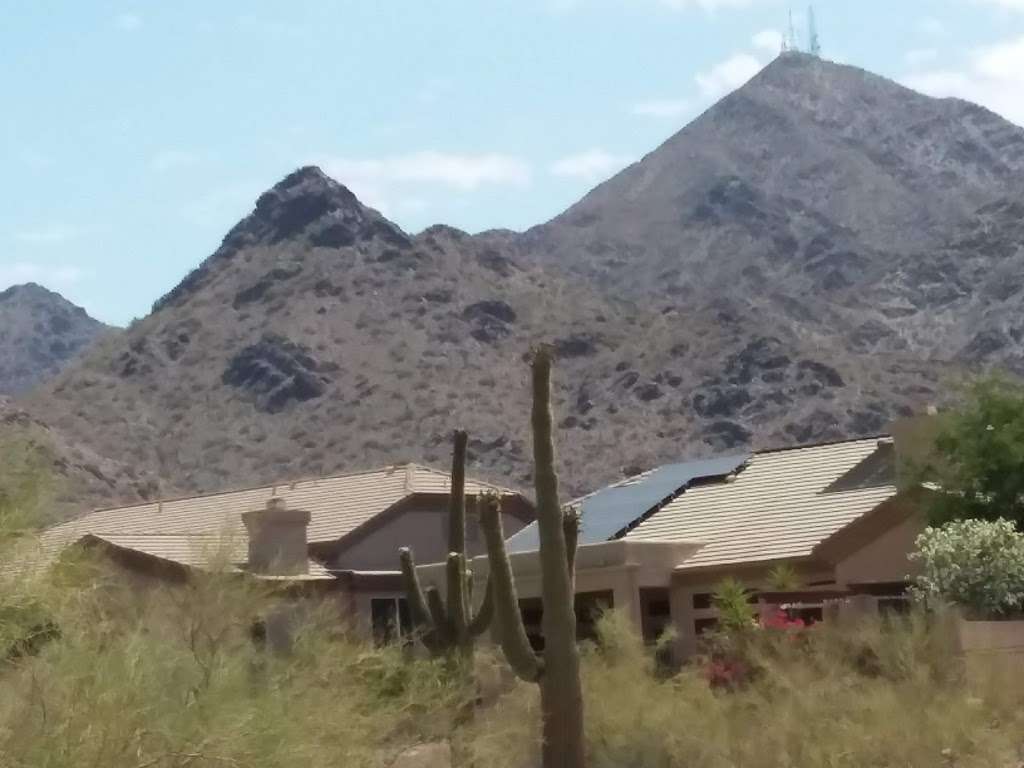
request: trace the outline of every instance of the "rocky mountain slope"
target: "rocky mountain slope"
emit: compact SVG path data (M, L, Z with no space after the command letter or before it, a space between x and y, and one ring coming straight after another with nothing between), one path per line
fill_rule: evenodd
M532 343L549 339L559 350L556 399L563 478L578 493L655 463L750 445L788 444L880 432L889 419L934 401L957 371L986 362L1021 368L1024 247L1019 179L1024 168L1024 130L964 102L927 99L867 73L802 56L786 56L641 161L604 184L555 220L523 234L496 232L472 236L440 225L409 236L316 168L299 169L264 194L213 255L156 304L153 313L119 337L107 339L23 404L61 433L133 468L136 495L189 491L319 474L409 459L444 465L450 429L459 424L471 430L474 471L499 482L525 486L529 480L526 369L522 361Z
M92 318L81 308L69 302L60 295L33 283L14 286L0 292L0 394L14 395L26 392L44 380L53 377L97 338L110 329L102 323Z

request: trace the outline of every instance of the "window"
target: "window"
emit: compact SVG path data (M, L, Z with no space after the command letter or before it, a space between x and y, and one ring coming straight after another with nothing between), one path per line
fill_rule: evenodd
M613 593L608 591L576 593L574 602L577 621L577 640L596 640L596 622L603 611L613 608ZM539 652L543 650L544 640L542 632L543 606L541 598L526 598L519 601L520 611L527 636L534 650Z
M407 599L403 597L371 598L371 615L373 634L375 642L381 645L411 639L413 629Z
M639 595L641 611L643 641L648 644L654 644L671 624L671 607L668 588L640 588Z

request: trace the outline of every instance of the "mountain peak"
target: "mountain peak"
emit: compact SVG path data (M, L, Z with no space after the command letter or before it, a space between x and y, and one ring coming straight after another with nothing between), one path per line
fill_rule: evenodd
M51 311L58 310L79 315L98 325L103 325L88 316L85 310L67 299L59 293L51 290L35 282L30 281L22 284L13 285L0 292L0 302L13 303L30 303L47 307Z
M33 282L8 287L0 293L0 326L4 331L0 336L0 394L19 394L27 391L42 381L55 375L84 348L107 329L102 323L89 316L83 308L74 304L59 294Z
M0 301L10 300L17 298L53 298L64 299L60 295L52 291L37 283L31 281L21 284L13 285L0 292Z
M313 165L307 165L299 168L285 176L281 181L274 185L275 189L285 190L300 184L307 184L320 185L326 187L340 186L337 182L324 172L319 166Z
M376 211L363 205L352 191L323 172L319 167L308 165L291 172L257 199L254 210L231 229L216 252L188 275L174 289L154 303L154 311L170 304L181 303L207 282L215 264L229 262L240 251L257 246L274 246L286 242L314 247L343 248L378 237L394 247L407 248L412 244L409 237L398 227Z

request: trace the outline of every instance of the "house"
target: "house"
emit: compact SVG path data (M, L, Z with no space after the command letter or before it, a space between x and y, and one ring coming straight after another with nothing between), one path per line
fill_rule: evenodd
M360 627L386 633L390 627L408 626L398 562L398 547L414 544L416 556L427 562L443 559L447 550L447 509L450 487L449 473L410 463L323 478L310 479L99 510L46 530L40 538L44 555L51 559L71 544L92 546L139 579L179 579L191 570L221 567L259 579L280 581L304 591L335 596L345 612ZM466 493L473 495L488 491L502 496L504 530L514 533L534 519L532 504L514 491L467 478ZM467 525L467 548L471 556L484 552L476 523Z
M919 488L900 489L897 482L897 450L891 437L883 436L778 450L769 450L662 466L573 501L581 511L582 523L577 554L576 599L581 636L588 634L596 605L624 610L647 641L653 641L670 625L676 629L676 656L683 659L696 651L699 634L717 621L711 594L724 577L736 577L753 590L768 590L772 568L784 563L797 572L802 589L788 596L812 616L820 615L826 599L866 594L874 600L901 600L911 565L907 557L921 528ZM508 538L507 545L528 634L539 645L541 607L537 528L534 523ZM443 583L443 566L432 565L420 569L424 582ZM473 560L474 578L483 582L487 574L486 557Z

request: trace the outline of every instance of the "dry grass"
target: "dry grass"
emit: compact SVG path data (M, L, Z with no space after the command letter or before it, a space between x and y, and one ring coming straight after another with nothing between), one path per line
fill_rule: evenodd
M173 589L129 590L116 574L80 562L44 580L7 582L2 591L5 606L26 600L55 621L64 633L36 654L8 660L0 670L0 764L5 768L70 765L151 768L223 766L387 766L406 746L456 736L476 765L521 768L535 763L538 708L535 687L512 680L493 656L480 654L480 677L486 681L485 703L469 723L462 719L470 693L451 680L440 663L410 659L398 648L375 649L338 634L336 618L326 609L309 616L300 629L292 656L280 659L255 650L248 635L250 622L274 597L241 582L213 576ZM756 768L1016 766L1024 739L1024 677L981 680L969 688L958 679L948 648L921 617L898 625L815 630L805 643L766 642L757 648L762 675L746 689L728 693L711 691L696 668L668 677L657 674L648 652L615 613L602 621L602 645L584 648L588 749L593 768Z

